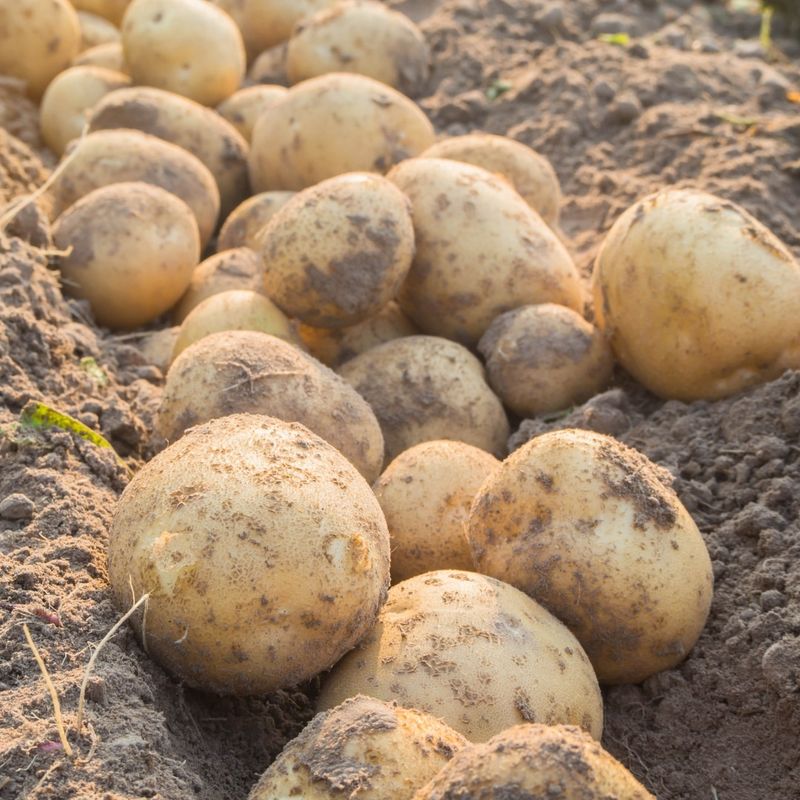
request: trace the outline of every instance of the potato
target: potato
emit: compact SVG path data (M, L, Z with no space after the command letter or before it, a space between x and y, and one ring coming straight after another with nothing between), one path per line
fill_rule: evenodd
M342 0L333 6L306 18L297 25L288 44L287 55L287 72L290 83L295 83L331 72L349 72L362 74L389 85L409 96L415 96L423 91L430 72L430 52L424 37L415 24L406 15L390 10L380 3L367 0Z
M254 126L260 115L285 96L288 90L284 86L272 85L258 85L244 88L239 90L222 102L217 108L218 113L236 128L242 137L249 143L252 138Z
M304 682L333 664L370 630L386 595L389 576L389 537L380 507L365 480L338 451L301 425L256 415L236 414L198 426L142 467L122 494L112 521L107 570L118 606L130 608L132 587L135 595L150 594L146 618L146 650L151 657L187 685L221 694L261 695ZM131 622L142 639L141 618L134 616Z
M119 30L109 21L100 16L88 12L77 11L81 34L81 41L80 50L84 51L96 46L121 41Z
M250 197L233 210L222 225L217 242L217 250L221 251L241 247L247 247L255 251L260 251L262 244L262 234L266 224L274 215L281 208L294 196L294 192L265 192Z
M364 76L334 73L305 81L289 90L285 98L274 105L255 125L250 156L251 185L256 192L280 189L299 190L340 174L361 171L384 173L397 163L421 152L432 144L435 137L431 123L420 109L410 100L391 88Z
M179 329L178 325L168 328L152 332L136 344L148 363L152 364L165 374L171 362L172 352Z
M359 693L423 711L440 718L471 741L484 741L511 726L527 721L539 721L551 725L563 723L580 725L598 739L602 731L603 707L597 680L582 647L566 627L540 605L512 587L491 578L471 572L437 571L419 575L392 587L374 628L356 650L346 656L324 680L317 708L326 710Z
M550 227L558 226L561 200L561 192L559 180L549 160L528 146L509 138L486 133L471 134L443 139L421 154L421 158L442 158L470 164L500 175L509 181L530 207L534 209Z
M104 18L108 20L117 26L121 23L125 11L131 0L72 0L72 5L81 11L88 12Z
M158 187L143 183L120 183L99 188L82 198L57 219L53 229L53 237L57 248L67 253L59 258L59 267L66 291L73 296L88 299L97 323L112 328L131 328L148 323L170 308L185 290L200 256L200 240L196 222L188 206L177 197Z
M274 800L280 798L301 797L307 800L339 800L343 797L357 797L361 800L395 800L408 797L435 776L453 755L469 743L462 736L441 721L419 711L402 708L367 697L358 696L327 712L317 715L298 737L292 740L264 774L249 796L249 800Z
M244 0L241 18L245 40L249 54L254 57L266 50L289 40L295 26L300 20L335 4L338 0Z
M76 56L72 61L72 66L86 66L99 67L123 73L128 75L128 70L124 60L121 42L114 42L93 47L83 51Z
M556 798L566 800L656 800L624 766L617 761L586 733L572 726L529 724L513 727L495 736L487 742L462 749L428 784L413 795L413 800L449 800L458 797L486 800L509 800L513 798Z
M227 330L204 337L182 352L174 361L168 372L158 422L159 431L167 440L176 440L187 428L220 416L243 412L264 414L289 422L299 422L333 446L347 458L371 484L378 476L383 464L384 446L379 424L368 404L342 379L319 362L285 341L261 332L245 330Z
M584 300L582 283L572 259L555 234L505 181L476 166L443 159L417 158L396 166L388 176L411 200L417 249L413 264L397 300L403 310L423 331L473 345L478 341L495 316L522 305L552 302L580 311Z
M208 106L215 106L234 93L239 87L245 74L246 60L242 36L236 24L229 15L204 0L133 0L126 11L122 24L122 39L125 58L135 83L153 86L179 94Z
M524 306L505 313L494 320L479 342L478 349L485 359L489 383L505 404L518 416L527 417L563 409L583 402L604 389L610 381L613 370L613 357L605 337L593 326L574 311L563 306L547 303L534 306Z
M49 148L58 155L62 154L70 141L80 136L88 121L88 112L102 97L115 90L130 85L130 78L123 73L92 66L78 66L69 68L57 75L46 89L40 105L40 126L43 138Z
M53 208L53 216L57 216L82 197L98 187L120 182L139 181L158 186L178 196L192 209L198 224L202 245L206 244L213 233L219 212L219 193L212 175L202 163L183 149L138 131L124 130L109 130L92 133L71 144L65 152L65 164L48 192Z
M254 84L274 84L286 87L289 83L285 67L287 45L284 43L263 51L253 60L247 75L247 82Z
M442 440L419 444L403 452L390 463L373 487L386 518L392 545L391 569L392 581L396 583L426 572L443 569L474 570L474 563L464 527L474 495L492 472L499 467L500 462L487 452L461 442Z
M0 0L0 74L14 77L24 81L27 94L38 100L51 80L60 72L68 67L79 51L81 34L77 13L66 0Z
M476 494L467 525L467 535L479 570L518 587L540 602L568 626L583 645L602 684L636 683L683 660L698 638L709 612L713 586L711 565L707 549L694 522L673 491L664 484L672 478L645 457L608 436L582 430L562 430L534 438L508 458Z
M263 259L266 267L264 280L266 292L287 314L315 327L338 328L362 322L380 311L397 293L409 270L414 253L414 235L408 200L399 190L383 177L365 173L350 173L329 179L296 195L271 218L261 234Z
M800 317L795 313L800 297L800 266L783 243L741 207L706 193L688 189L668 189L646 197L624 213L611 228L596 259L593 280L597 325L607 334L617 359L635 378L658 396L683 400L718 399L778 377L787 369L800 367Z

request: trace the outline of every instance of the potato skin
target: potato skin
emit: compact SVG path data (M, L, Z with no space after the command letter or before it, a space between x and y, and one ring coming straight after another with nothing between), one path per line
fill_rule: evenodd
M260 115L285 96L288 90L285 86L273 85L258 85L244 88L239 90L222 102L217 108L218 113L237 129L241 136L249 143L252 138L253 129Z
M145 358L147 362L157 367L162 373L166 374L172 359L172 352L179 330L178 325L152 332L139 341L135 343Z
M244 0L241 18L248 53L253 57L288 40L291 36L296 23L320 10L334 5L339 0Z
M510 432L507 418L500 402L487 385L482 365L465 347L444 339L426 336L412 336L391 341L373 348L343 364L338 371L371 405L381 425L386 447L386 457L389 462L403 451L421 442L439 439L451 439L473 445L502 458L506 452L506 442Z
M717 197L691 189L666 189L637 202L615 222L597 255L593 277L596 324L607 333L617 359L635 378L658 396L686 401L721 398L780 376L786 369L800 367L800 319L796 312L800 298L800 267L784 244L742 208Z
M121 22L127 6L130 4L130 0L71 0L72 4L76 9L94 14L109 20L114 24L118 26Z
M89 48L78 54L72 61L72 66L87 66L98 67L129 75L124 59L121 42L112 42Z
M254 130L250 158L250 179L254 191L279 190L299 190L340 174L360 171L386 173L394 164L421 152L434 143L435 135L431 123L415 104L395 90L369 78L355 74L334 73L305 81L295 86L257 122ZM302 127L303 136L296 136L297 126Z
M475 497L467 525L467 535L479 570L511 584L538 600L570 628L586 651L602 684L636 683L683 660L700 635L710 608L713 585L710 557L696 525L673 491L663 484L670 476L642 455L610 437L583 430L563 430L536 437L510 456L486 482Z
M589 661L578 642L555 617L518 590L492 578L470 572L436 571L417 576L392 587L374 628L356 650L346 656L324 680L317 708L325 710L358 693L422 710L440 718L471 741L484 741L508 727L525 722L578 724L598 739L602 731L603 706L599 688Z
M227 218L221 228L217 242L217 251L241 247L247 247L254 251L260 251L263 239L263 231L268 221L294 196L294 192L280 192L276 191L256 194L246 200L234 209Z
M83 11L77 11L81 34L81 51L103 44L121 41L119 31L114 24L102 17L92 13Z

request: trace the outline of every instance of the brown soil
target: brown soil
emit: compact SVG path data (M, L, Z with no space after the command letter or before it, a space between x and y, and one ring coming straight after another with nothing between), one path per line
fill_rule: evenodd
M130 343L97 329L83 304L64 300L48 263L39 214L0 239L0 798L243 798L278 749L310 716L310 700L302 690L243 701L224 700L183 689L145 656L126 627L103 649L89 688L86 730L71 739L79 758L70 761L59 748L50 701L21 630L26 621L54 678L70 728L74 723L79 683L92 648L119 618L106 583L105 544L110 515L128 476L109 453L61 431L38 433L16 426L27 400L43 400L103 433L134 468L153 453L149 438L163 377ZM421 21L436 58L425 108L443 134L479 129L512 135L551 158L565 190L562 227L581 268L587 272L605 230L633 200L666 184L694 185L742 204L800 254L800 107L787 101L787 89L800 90L799 46L781 37L780 18L774 32L787 59L769 64L756 50L758 20L687 0L449 0L400 2ZM663 800L797 800L800 788L800 374L789 374L771 384L719 403L661 403L620 376L621 386L555 423L524 422L514 444L553 426L581 425L617 435L672 472L679 494L701 527L714 561L716 594L707 628L686 663L634 687L607 690L605 745ZM0 131L0 198L3 202L39 183L43 173L32 152ZM0 124L39 148L29 106L0 91ZM599 34L629 32L628 45L605 44Z

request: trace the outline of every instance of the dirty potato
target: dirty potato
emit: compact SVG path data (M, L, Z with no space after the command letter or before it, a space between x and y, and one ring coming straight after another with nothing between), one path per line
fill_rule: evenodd
M135 343L147 362L157 367L162 373L166 374L172 359L172 352L179 330L178 325L160 330L154 331Z
M217 107L218 113L235 127L242 137L249 143L252 138L253 129L259 117L279 100L285 96L288 90L286 87L275 85L259 85L244 88L237 91Z
M217 241L217 250L221 251L241 247L245 247L260 252L263 242L263 231L268 221L294 196L295 192L281 192L277 191L260 193L248 198L231 212L222 226Z

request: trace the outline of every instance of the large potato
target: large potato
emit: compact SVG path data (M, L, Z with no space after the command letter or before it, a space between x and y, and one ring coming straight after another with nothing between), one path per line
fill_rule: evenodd
M411 200L417 249L414 262L398 298L401 308L426 332L475 345L495 317L504 312L523 305L554 302L581 312L584 300L582 283L571 257L554 233L506 181L470 164L444 159L416 158L396 166L388 176Z
M77 9L94 14L109 20L115 25L119 25L121 22L126 9L131 0L71 0L73 6Z
M474 445L501 458L505 454L509 425L501 403L486 384L483 367L477 358L457 343L435 337L411 336L387 342L358 355L341 366L338 371L371 405L381 425L386 446L386 459L392 460L403 451L421 442L439 439L452 439Z
M534 438L504 461L476 495L467 524L468 537L479 570L518 587L550 609L580 639L602 683L636 683L683 660L699 636L708 615L713 586L710 558L696 525L673 491L664 485L665 474L645 457L608 436L581 430L562 430Z
M221 251L241 247L246 247L254 251L260 251L263 241L263 232L267 222L293 197L294 192L281 192L277 191L256 194L246 200L230 213L221 228L217 242L217 250Z
M319 362L281 339L257 331L229 330L204 337L182 352L174 361L167 375L158 422L159 431L167 440L176 440L187 428L214 418L242 412L265 414L289 422L299 422L335 447L372 483L380 473L383 462L383 440L379 425L370 407L346 382Z
M349 72L362 74L389 85L409 96L415 96L423 90L430 71L430 51L422 34L415 24L404 14L392 11L380 3L369 0L342 0L333 6L301 21L294 31L287 48L287 73L291 84L332 72Z
M389 537L380 507L365 480L338 451L304 427L261 416L237 414L199 426L143 466L120 497L109 535L109 578L119 607L130 608L132 587L137 597L149 592L145 632L138 617L131 619L150 656L188 685L222 694L261 695L300 683L332 665L370 630L385 597L389 576Z
M601 736L603 715L602 697L591 664L575 637L549 612L518 590L492 578L470 572L438 571L419 575L392 587L374 628L358 648L344 658L325 679L317 707L326 710L359 693L427 712L441 719L472 741L484 741L507 728L525 722L578 724L597 738Z
M272 106L286 95L287 91L286 87L275 85L258 85L244 88L237 91L217 107L218 113L235 127L244 139L249 143L252 138L253 129L259 117Z
M99 67L128 75L128 71L124 59L121 42L113 42L96 46L88 49L78 54L72 61L72 66L86 66Z
M40 98L48 84L58 73L67 68L80 49L81 34L79 21L75 9L65 0L0 0L0 73L18 78L25 82L26 92L35 99Z
M291 741L265 773L250 794L248 800L275 800L281 798L301 797L305 800L340 800L344 797L357 797L361 800L396 800L409 798L413 792L435 776L453 755L468 744L464 737L436 718L418 711L399 707L368 697L358 696L329 711L317 715L298 737Z
M335 73L305 81L290 89L285 98L274 105L257 121L253 134L250 158L250 177L254 192L279 189L300 190L342 173L362 171L384 173L397 163L421 152L434 143L435 136L432 125L422 111L410 100L391 88L364 76Z
M238 90L245 73L246 59L242 36L236 24L228 14L204 0L133 0L126 11L121 28L125 59L135 82L167 90L209 106L215 106Z
M81 33L81 51L108 43L121 41L120 33L116 26L101 16L83 11L77 11Z
M784 244L747 212L732 203L696 190L666 189L635 204L612 227L597 256L593 278L597 325L606 332L619 362L639 381L661 397L687 400L721 398L779 376L786 368L800 368L800 317L795 313L800 301L800 267Z
M261 234L266 293L288 314L315 327L340 328L361 322L377 313L394 298L410 267L414 252L414 235L408 200L394 185L381 176L364 173L351 173L329 179L296 195L272 217Z
M175 196L158 187L143 183L120 183L99 188L82 198L57 219L53 229L54 241L58 249L66 253L59 258L59 267L66 291L73 296L88 299L97 323L113 328L131 328L148 323L170 308L185 290L200 256L200 241L196 222L188 206Z

